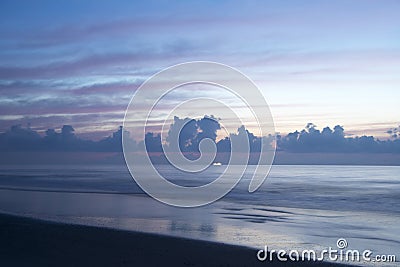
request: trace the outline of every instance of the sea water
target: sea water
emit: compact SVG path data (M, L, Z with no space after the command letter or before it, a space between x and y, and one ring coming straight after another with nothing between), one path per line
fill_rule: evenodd
M336 248L336 241L340 238L346 239L349 249L370 250L375 254L396 255L397 261L400 257L400 167L392 166L273 166L267 180L255 193L249 193L247 189L255 166L249 166L238 185L227 195L220 200L200 208L176 208L161 203L147 196L135 183L125 166L111 166L103 165L75 166L68 165L64 166L0 166L0 212L15 214L56 221L162 234L248 246L260 249L267 245L270 249L299 250L312 249L320 251L329 247ZM210 166L206 171L196 174L182 172L169 165L159 165L157 170L171 182L186 186L198 186L211 182L224 171L224 166ZM377 266L393 266L397 263L376 263Z

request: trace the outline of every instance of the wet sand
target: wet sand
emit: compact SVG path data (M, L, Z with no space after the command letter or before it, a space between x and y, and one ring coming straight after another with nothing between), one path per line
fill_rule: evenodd
M342 266L344 265L318 262L278 262L275 256L274 262L259 262L256 257L256 250L250 248L210 242L143 233L115 230L107 228L64 224L7 215L0 215L0 266Z

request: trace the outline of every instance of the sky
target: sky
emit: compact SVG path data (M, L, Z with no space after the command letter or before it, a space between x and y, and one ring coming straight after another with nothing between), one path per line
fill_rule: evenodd
M311 121L319 127L342 125L348 136L365 134L385 138L387 130L400 124L399 100L400 96L400 1L379 1L190 1L74 1L0 1L0 133L15 124L30 125L35 130L42 132L49 128L60 128L65 124L71 124L81 137L98 140L113 133L123 121L125 110L133 94L140 84L160 70L178 63L197 60L215 61L237 68L253 80L262 92L270 106L277 132L286 133L302 128ZM173 96L174 103L186 98L187 90Z

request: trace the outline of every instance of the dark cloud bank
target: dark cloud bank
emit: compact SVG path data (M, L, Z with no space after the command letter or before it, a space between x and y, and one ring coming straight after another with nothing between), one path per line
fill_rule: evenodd
M333 129L326 127L319 131L314 124L310 123L303 130L292 132L286 135L277 135L277 152L275 160L275 164L361 164L400 165L400 140L396 128L388 131L391 139L385 140L378 140L372 136L350 137L345 137L343 126L336 125ZM1 153L0 163L55 163L89 163L104 162L115 163L122 162L122 126L115 132L111 136L98 141L84 140L75 135L73 127L69 125L64 125L61 130L48 129L43 136L29 127L25 128L17 125L0 134L0 147ZM216 118L212 116L206 116L201 119L195 120L188 118L182 119L175 117L174 122L171 126L166 140L168 144L174 136L178 136L180 150L189 158L198 158L198 149L200 141L207 137L216 141L218 131L221 127ZM256 163L258 158L257 154L260 150L263 138L266 144L271 144L272 137L257 137L242 126L237 132L217 142L218 160L224 162L229 161L230 140L247 134L252 155L249 163ZM129 138L130 146L134 152L145 142L147 150L151 154L153 162L160 163L165 163L165 158L162 153L161 135L148 132L143 141L137 141ZM179 135L178 131L184 125Z

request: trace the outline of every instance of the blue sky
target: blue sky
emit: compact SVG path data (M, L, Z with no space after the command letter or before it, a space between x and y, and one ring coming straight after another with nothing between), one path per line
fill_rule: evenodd
M308 122L314 122L321 130L325 126L344 125L347 134L385 136L385 131L399 125L400 74L400 1L159 1L1 1L0 9L0 132L12 125L29 123L38 131L71 123L82 137L100 138L114 131L122 122L125 109L135 89L146 79L163 68L186 61L197 60L217 61L237 68L253 79L265 95L274 116L277 131L283 133L303 128Z

